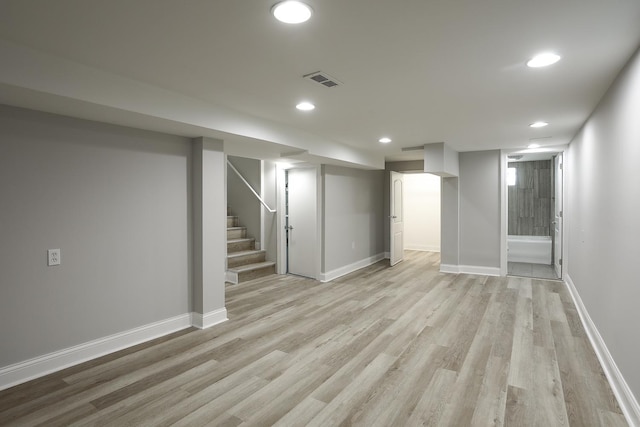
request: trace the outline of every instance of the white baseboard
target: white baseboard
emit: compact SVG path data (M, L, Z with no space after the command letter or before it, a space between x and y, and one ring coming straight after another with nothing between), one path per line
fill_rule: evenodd
M238 274L227 270L225 273L225 281L234 284L238 284L239 280L238 279Z
M181 315L145 325L129 330L51 353L5 367L0 368L0 390L2 390L95 358L138 344L190 327L191 323L191 313Z
M464 265L457 265L441 264L440 268L440 272L445 273L449 273L458 274L458 273L479 275L494 276L501 276L501 271L499 267L472 266Z
M390 259L391 255L390 252L385 252L384 254L384 258L386 259Z
M202 315L198 313L188 313L142 326L136 328L91 341L11 365L0 368L0 391L8 388L81 363L108 354L193 326L202 329L207 328L227 320L227 312L225 307Z
M321 273L319 280L322 282L327 282L360 269L366 267L379 261L386 258L384 253L380 253L375 255L345 266L339 268L326 273Z
M440 252L440 246L434 245L405 245L405 250L419 251L434 252Z
M197 328L201 329L205 329L228 320L227 315L227 311L225 307L205 314L196 313L192 313L192 325Z
M458 265L454 265L444 264L441 263L440 268L440 272L443 273L451 273L456 274L460 272L459 266Z
M630 426L640 426L640 406L633 393L624 379L608 349L603 339L589 315L573 282L569 275L566 275L566 285L573 300L581 320L584 328L597 356L625 417Z

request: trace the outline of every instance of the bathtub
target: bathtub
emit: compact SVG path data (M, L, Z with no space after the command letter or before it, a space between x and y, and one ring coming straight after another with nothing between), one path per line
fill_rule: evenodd
M551 236L516 236L508 235L508 262L520 262L551 265L551 261L552 252L552 240Z

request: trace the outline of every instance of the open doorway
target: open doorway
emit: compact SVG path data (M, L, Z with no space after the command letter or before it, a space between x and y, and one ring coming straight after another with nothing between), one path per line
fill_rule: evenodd
M435 175L421 172L415 172L403 173L391 172L390 213L389 217L390 223L390 263L392 264L402 258L403 251L419 251L440 252L441 221L441 178ZM397 224L400 211L402 216L403 235L400 246L393 243L397 243L394 234L397 234ZM401 177L402 185L402 197L397 196L397 188L394 195L394 175ZM401 202L401 206L393 206Z
M508 155L506 179L507 195L507 275L554 280L561 279L562 273L562 152L544 152L542 153L520 153Z

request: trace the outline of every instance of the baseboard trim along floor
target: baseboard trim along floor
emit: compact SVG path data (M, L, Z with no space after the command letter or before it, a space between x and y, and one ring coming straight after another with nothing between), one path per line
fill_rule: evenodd
M471 274L491 276L500 276L500 268L498 267L471 266L467 265L459 265L441 264L440 269L441 273L451 273L456 274L460 273L465 274Z
M630 426L640 426L640 406L617 366L606 345L603 339L592 320L571 278L567 275L565 282L579 315L586 333L591 343L620 406Z
M194 313L188 313L138 327L122 332L37 357L5 367L0 369L0 391L5 389L84 362L139 344L164 336L192 326L201 329L207 328L227 320L227 310L223 308L206 314Z
M320 282L328 282L336 279L340 277L358 270L373 264L385 258L385 253L380 253L375 255L350 264L328 272L320 274Z

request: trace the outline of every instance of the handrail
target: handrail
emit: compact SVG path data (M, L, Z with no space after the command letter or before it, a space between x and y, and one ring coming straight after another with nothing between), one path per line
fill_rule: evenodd
M251 191L266 209L271 213L275 213L276 211L275 209L271 209L260 196L251 186L238 170L233 166L231 162L227 159L227 165L231 167L231 168L238 176Z

